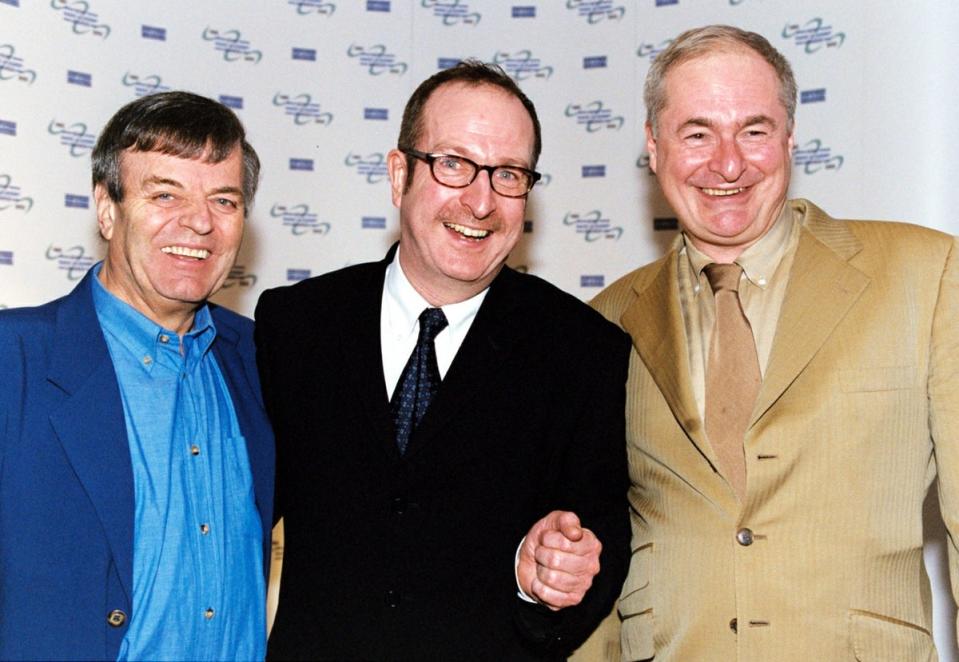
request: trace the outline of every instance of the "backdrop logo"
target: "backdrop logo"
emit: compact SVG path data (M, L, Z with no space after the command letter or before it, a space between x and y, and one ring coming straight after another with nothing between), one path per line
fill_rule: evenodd
M652 61L664 50L672 43L673 39L668 39L661 42L657 45L645 42L641 43L637 50L637 55L642 58L648 58Z
M397 75L403 75L409 67L406 63L397 61L395 55L387 52L386 45L378 44L368 47L355 44L351 44L347 51L348 58L357 58L361 66L366 68L370 75L376 76L386 73Z
M580 277L580 287L585 288L589 287L596 288L602 288L605 284L605 277L601 274L582 274Z
M295 7L297 14L304 15L315 14L329 16L333 14L336 9L336 5L332 2L321 0L288 0L288 4Z
M244 61L256 64L262 59L262 52L251 48L250 42L242 38L242 34L237 30L233 29L222 31L209 27L203 29L202 40L214 42L214 50L222 52L224 60L228 62Z
M641 153L637 159L636 163L636 167L643 170L646 170L648 175L652 176L656 173L652 170L650 162L650 155L647 153Z
M11 251L0 250L0 265L12 266L14 258L14 253ZM0 309L7 307L0 304Z
M232 267L223 285L224 289L236 286L242 288L249 288L256 284L257 280L257 276L251 273L247 273L245 266L237 264Z
M85 250L81 245L74 246L65 249L51 244L47 249L45 255L46 259L55 263L57 269L66 272L66 276L68 280L73 281L79 280L95 262L94 256L86 255Z
M289 158L289 169L296 171L314 171L314 163L313 159L301 158Z
M604 178L606 175L606 166L602 164L598 164L596 165L585 165L581 166L581 178Z
M526 49L511 53L500 51L495 54L492 61L503 68L515 81L522 81L531 78L540 78L549 79L554 71L553 66L543 65L539 58L534 58L530 50Z
M319 222L316 214L311 212L307 204L299 204L288 206L277 203L272 206L270 213L271 217L280 218L283 226L289 227L293 236L301 236L309 234L315 234L324 235L329 233L331 226L329 222Z
M74 33L82 35L89 34L107 39L111 30L110 26L100 22L98 15L91 10L90 3L85 0L51 0L50 5L53 9L61 13L64 21L70 23Z
M481 14L475 11L471 12L468 4L460 0L421 0L421 4L423 8L433 9L433 15L442 19L442 24L446 26L451 26L460 24L469 25L475 25L479 23L481 19Z
M583 126L587 132L591 133L606 129L618 130L624 125L624 118L620 115L613 115L612 111L604 106L603 101L598 100L585 104L568 104L565 110L565 116L576 118L576 123Z
M304 93L293 95L277 92L273 98L273 105L284 109L285 114L292 117L295 125L318 124L325 126L332 122L334 116L329 112L321 111L320 104L313 102L310 94Z
M809 103L826 102L826 88L819 88L817 89L805 90L800 92L800 103L804 104Z
M160 76L153 74L143 76L129 72L127 72L120 81L125 86L134 88L135 96L140 97L151 94L170 90L169 86L164 85Z
M92 87L92 74L71 70L67 70L67 83L69 84L88 87Z
M344 162L347 167L355 168L358 174L365 177L366 181L370 184L375 184L384 180L388 174L384 155L381 153L374 153L364 156L350 152L346 157Z
M69 125L52 119L48 126L48 131L51 135L60 136L60 144L68 147L69 154L74 157L79 157L84 156L93 150L95 142L95 136L87 132L87 125L81 122L77 122Z
M822 18L814 18L801 25L789 22L785 25L782 32L782 37L793 40L796 46L803 46L806 53L812 54L824 47L831 48L840 48L845 41L845 33L834 31L832 26L825 25Z
M536 18L536 6L528 5L516 5L511 8L511 18Z
M5 135L16 136L17 132L17 125L15 121L9 120L4 120L0 119L0 134Z
M11 175L4 174L0 174L0 212L10 209L21 211L27 213L32 209L34 202L32 197L26 197L21 194L21 187L14 185Z
M150 39L160 41L166 41L166 28L155 26L141 25L141 37L145 39Z
M311 270L307 269L303 269L287 268L287 281L299 281L307 279L311 276Z
M30 85L36 80L36 71L24 67L24 60L16 56L14 46L10 44L0 44L0 81L11 80L17 80Z
M582 234L586 242L593 242L602 239L618 240L623 234L622 227L612 225L610 219L603 218L601 210L593 210L584 214L570 212L565 215L563 221L564 225L572 226L578 234Z
M838 154L834 155L829 147L824 147L820 139L813 139L794 150L793 160L796 167L802 167L805 174L811 175L824 170L839 170L844 162L844 157Z
M88 209L90 201L89 196L80 194L72 194L66 193L64 199L64 206L68 208Z
M586 18L589 24L595 24L605 20L619 20L625 15L625 7L621 5L614 7L612 0L567 0L566 5L567 9L576 11L578 15Z
M361 229L386 229L386 218L379 216L363 216L361 219Z

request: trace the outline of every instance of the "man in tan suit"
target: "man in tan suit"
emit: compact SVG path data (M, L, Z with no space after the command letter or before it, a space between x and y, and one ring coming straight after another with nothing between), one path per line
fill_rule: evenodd
M797 88L788 63L763 37L733 28L714 26L686 32L656 58L645 85L649 161L684 230L667 256L620 279L597 297L593 305L632 336L627 416L633 534L631 567L619 602L623 659L660 661L935 661L929 586L922 559L922 505L930 484L938 474L941 508L951 535L950 566L959 563L959 250L954 237L905 224L834 220L807 200L787 200ZM712 283L713 273L733 269L732 286Z

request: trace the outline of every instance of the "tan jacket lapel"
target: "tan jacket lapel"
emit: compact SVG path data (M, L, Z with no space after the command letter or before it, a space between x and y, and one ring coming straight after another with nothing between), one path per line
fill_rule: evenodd
M711 445L707 441L690 380L690 368L682 312L678 294L677 258L679 253L674 248L660 262L660 268L647 279L638 280L632 284L637 298L623 312L620 323L630 335L635 347L679 424L702 455L715 467L717 461Z
M805 217L766 372L753 415L753 424L763 417L810 361L869 284L869 278L848 263L861 249L861 244L845 225L835 221L809 202L801 200L793 202Z

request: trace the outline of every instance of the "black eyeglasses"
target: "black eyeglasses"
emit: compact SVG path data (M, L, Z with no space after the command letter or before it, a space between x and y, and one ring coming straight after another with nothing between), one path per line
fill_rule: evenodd
M492 188L496 193L505 197L515 198L524 197L541 177L540 173L517 166L502 165L498 166L480 165L469 159L456 155L433 153L425 153L417 150L400 148L400 152L424 161L429 165L432 176L439 184L454 188L463 188L469 186L476 178L481 171L488 171Z

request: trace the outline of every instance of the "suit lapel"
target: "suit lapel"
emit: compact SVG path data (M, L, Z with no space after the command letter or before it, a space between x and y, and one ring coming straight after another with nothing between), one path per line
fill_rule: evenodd
M807 365L868 285L870 279L847 262L850 258L861 250L861 245L842 223L834 221L809 203L804 203L806 219L801 233L764 379L753 414L753 424L764 415Z
M109 542L121 581L128 598L132 600L132 576L134 501L133 477L122 402L113 365L95 313L91 290L92 269L59 310L52 348L48 381L66 394L62 404L49 414L52 427L103 524L103 530ZM79 340L87 344L82 351L76 351Z
M620 322L631 337L634 345L676 419L699 451L711 464L716 465L716 457L705 436L704 426L700 417L691 384L689 361L685 331L678 293L678 280L677 273L678 251L672 250L661 262L660 268L648 284L633 287L637 298L622 314Z
M371 265L370 269L363 272L363 280L357 283L355 294L356 304L337 322L344 331L338 334L340 356L336 360L342 363L351 388L364 410L363 420L370 428L371 435L378 440L385 452L395 459L400 457L396 444L394 426L390 412L384 374L381 339L381 308L386 267L393 258L396 249L394 244L384 261Z

